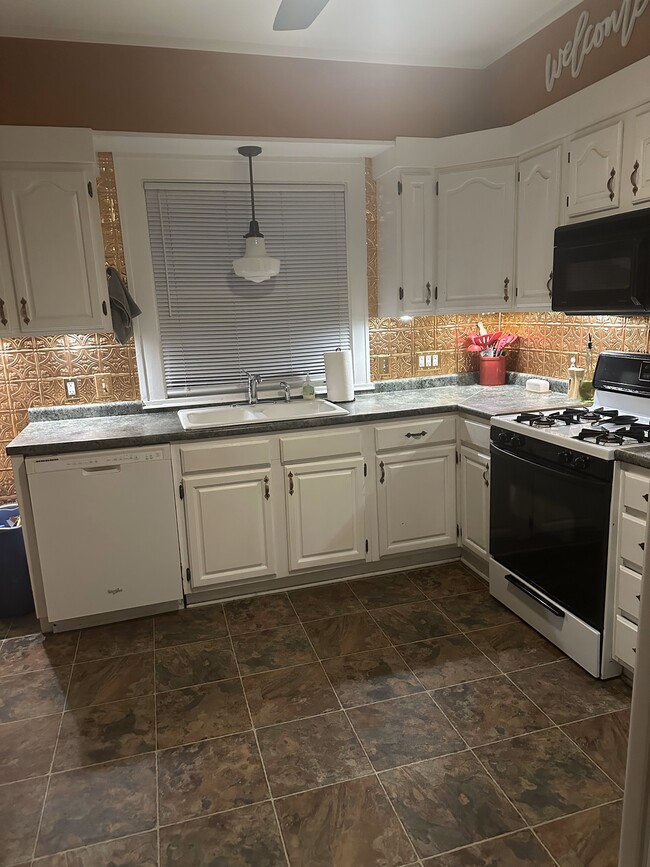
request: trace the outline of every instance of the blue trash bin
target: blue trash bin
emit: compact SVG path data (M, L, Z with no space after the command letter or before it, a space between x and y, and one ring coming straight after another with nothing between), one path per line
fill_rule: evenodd
M16 503L0 506L0 618L11 618L26 615L34 610L34 603L24 543L22 526L11 526L10 520L19 516L19 507Z

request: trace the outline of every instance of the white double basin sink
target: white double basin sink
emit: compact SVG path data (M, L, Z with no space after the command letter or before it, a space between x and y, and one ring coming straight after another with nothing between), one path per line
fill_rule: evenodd
M195 408L178 411L178 416L183 428L187 430L225 426L264 423L287 420L318 418L347 414L347 410L323 399L307 400L298 400L286 402L263 402L251 405L232 405Z

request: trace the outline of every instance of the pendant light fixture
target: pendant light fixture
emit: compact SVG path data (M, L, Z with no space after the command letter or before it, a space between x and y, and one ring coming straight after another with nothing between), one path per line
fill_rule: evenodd
M238 148L239 154L247 158L249 162L249 172L252 218L249 225L249 230L245 237L246 244L244 256L235 260L233 264L234 271L237 276L255 283L260 283L277 275L280 270L280 260L267 255L264 237L260 231L255 212L252 159L261 153L261 148L256 146L247 146Z

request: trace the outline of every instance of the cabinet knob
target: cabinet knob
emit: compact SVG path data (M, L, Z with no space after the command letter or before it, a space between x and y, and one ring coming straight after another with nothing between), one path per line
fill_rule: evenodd
M507 276L504 280L504 301L508 302L509 298L509 294L508 289L510 282L510 280Z
M610 201L614 201L615 195L614 188L613 188L615 176L616 176L616 172L615 168L612 168L610 174L609 178L607 182L607 188L609 195Z
M638 160L636 160L633 167L633 170L630 176L630 183L631 181L633 195L636 196L639 188L637 183L638 179L638 173L640 166Z
M552 298L553 273L553 271L552 270L549 275L549 277L546 284L549 297L550 298Z
M5 304L4 299L0 298L0 323L5 327L8 323L5 313Z
M429 305L431 304L432 296L431 283L427 281L426 286L427 293L426 300L425 304Z
M380 469L380 477L379 481L381 485L385 483L385 465L383 461L381 461L379 465Z
M24 297L22 297L20 303L22 319L27 326L31 320L28 314L27 301Z

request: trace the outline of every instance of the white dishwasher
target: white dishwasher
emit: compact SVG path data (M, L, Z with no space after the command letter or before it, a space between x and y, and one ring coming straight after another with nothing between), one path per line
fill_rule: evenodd
M183 600L182 581L170 446L26 458L26 466L35 525L36 539L49 621L56 627L71 619Z

